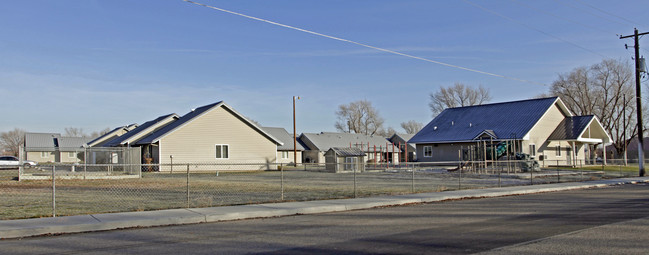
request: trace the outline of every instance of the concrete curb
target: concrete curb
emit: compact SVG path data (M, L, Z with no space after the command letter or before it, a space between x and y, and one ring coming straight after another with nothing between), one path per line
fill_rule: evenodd
M617 179L570 183L547 184L530 186L520 186L427 193L412 194L396 196L298 202L292 202L204 208L174 209L140 212L131 212L100 214L46 218L11 220L0 221L0 239L25 237L52 234L88 232L93 231L111 230L123 228L145 227L212 222L305 214L312 214L345 211L379 207L462 199L506 196L602 187L617 185L649 182L649 177L636 177Z

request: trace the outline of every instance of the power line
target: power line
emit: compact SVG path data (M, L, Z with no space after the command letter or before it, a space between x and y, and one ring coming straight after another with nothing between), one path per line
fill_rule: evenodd
M639 25L643 26L643 25L636 22L630 20L622 16L619 16L617 15L604 10L589 4L583 1L579 0L575 0L575 1L580 3L581 4L589 7L605 14L618 18L627 22L632 25Z
M247 18L294 30L339 41L345 42L368 48L389 53L406 57L420 60L445 66L481 74L513 80L528 83L545 86L545 84L523 79L487 72L442 62L399 52L366 44L316 32L268 20L220 8L196 2L188 0L183 0L183 1L212 9L231 14Z
M548 36L564 42L572 45L581 49L600 56L604 58L606 58L606 56L577 44L559 37L536 28L504 15L494 11L486 8L480 5L474 3L468 0L462 0L465 2L474 6L475 7L503 18L520 25Z
M610 31L606 31L598 27L590 25L577 21L558 15L556 15L547 11L525 4L517 0L511 0L511 1L516 3L517 4L525 7L532 10L560 19L585 27L590 29L599 31L600 32L612 34L617 34Z
M628 24L625 24L616 20L611 19L605 16L602 16L589 11L583 9L568 3L559 0L556 0L554 1L565 6L567 6L576 9L594 16L599 18L606 19L606 20L626 26Z

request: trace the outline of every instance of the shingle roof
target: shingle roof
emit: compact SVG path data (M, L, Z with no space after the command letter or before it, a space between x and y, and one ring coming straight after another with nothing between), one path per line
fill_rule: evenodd
M294 137L290 134L284 128L270 127L261 127L265 132L271 135L281 141L284 144L277 147L277 150L288 150L293 151L294 149L294 140L293 142ZM303 151L304 147L298 142L297 143L296 149L299 151Z
M336 147L329 149L332 150L336 155L345 157L352 156L365 156L366 154L359 148L355 147L349 148L351 147Z
M25 133L25 146L28 151L32 149L38 148L37 151L54 151L58 144L58 139L62 136L58 133Z
M558 97L544 98L507 102L464 107L450 108L444 110L409 141L409 143L427 143L446 142L471 141L479 135L484 132L494 135L500 139L522 139L539 120L552 105L559 100Z
M147 136L137 142L136 144L139 145L149 144L157 142L159 139L170 133L196 118L207 112L215 107L220 107L222 106L227 108L241 119L249 124L249 125L272 141L281 146L282 142L273 136L268 134L255 124L242 115L237 112L222 101L220 101L215 103L203 106L195 109L181 117L177 120Z
M160 125L163 125L162 121L173 117L178 118L178 115L174 113L170 114L164 115L152 120L144 123L136 128L131 130L124 134L120 136L116 137L109 141L103 144L104 147L114 147L119 145L138 135L144 136L148 133L152 133L161 128ZM129 141L132 143L138 141Z
M392 144L385 137L377 136L370 136L361 134L349 133L337 133L324 132L320 133L303 133L300 137L305 144L309 144L308 142L312 143L315 147L309 149L323 151L327 151L331 148L338 147L362 147L365 151L372 151L375 145L378 151L381 148L386 148L386 144ZM395 146L395 153L400 149ZM368 149L368 142L369 144L369 150Z
M583 133L584 131L595 117L596 116L590 115L585 116L576 116L565 118L553 132L549 137L548 140L575 140L579 138L579 135Z

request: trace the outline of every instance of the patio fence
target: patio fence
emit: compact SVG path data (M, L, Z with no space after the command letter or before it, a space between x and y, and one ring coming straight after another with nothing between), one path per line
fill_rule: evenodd
M532 161L463 162L385 164L368 164L358 170L331 173L326 164L301 164L297 166L271 163L261 164L244 163L238 164L217 164L183 163L164 165L148 164L42 164L35 167L24 167L0 170L0 208L0 220L100 213L142 211L163 209L236 205L291 201L300 201L364 197L481 188L595 180L606 178L638 176L637 166L629 163L625 166L622 161L608 161L606 165L595 165L580 161L581 168L568 167L574 162L546 163L539 171L529 167Z

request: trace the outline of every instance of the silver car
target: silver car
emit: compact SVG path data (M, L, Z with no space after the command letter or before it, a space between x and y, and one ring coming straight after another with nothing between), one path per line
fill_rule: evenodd
M13 156L0 156L0 168L16 168L21 165L28 167L36 166L37 164L36 162L28 160L22 161L22 162L17 158Z

